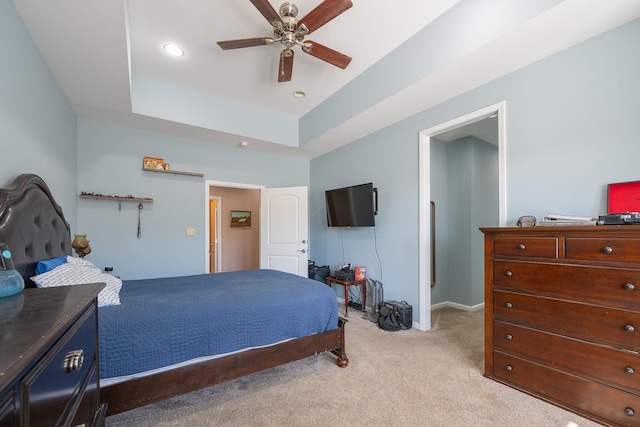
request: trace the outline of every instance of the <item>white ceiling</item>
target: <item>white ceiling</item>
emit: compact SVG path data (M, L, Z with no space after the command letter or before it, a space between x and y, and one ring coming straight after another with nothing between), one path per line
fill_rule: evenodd
M237 104L294 119L300 119L360 76L391 52L457 4L461 0L353 0L354 6L307 37L354 58L345 71L296 50L292 82L276 83L280 45L263 46L223 51L215 43L220 40L272 36L271 26L249 0L59 0L55 1L13 0L29 31L78 117L236 146L242 140L249 141L249 149L307 158L313 158L498 77L640 16L640 2L636 0L566 0L512 29L507 36L501 34L492 41L392 94L308 142L293 147L214 129L136 114L132 105L132 75L139 75ZM166 42L178 43L186 52L182 58L169 58L161 49ZM321 0L296 0L300 19L316 6ZM296 90L307 92L307 98L297 99L291 95ZM449 28L462 36L465 28ZM530 5L531 0L508 0ZM276 11L281 3L271 0Z

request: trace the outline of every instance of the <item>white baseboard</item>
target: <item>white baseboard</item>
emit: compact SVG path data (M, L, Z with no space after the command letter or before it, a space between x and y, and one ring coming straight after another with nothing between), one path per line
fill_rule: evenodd
M484 308L484 303L479 304L472 306L465 305L449 301L448 301L432 305L431 306L431 310L436 310L436 309L448 307L468 311L475 311L480 310Z

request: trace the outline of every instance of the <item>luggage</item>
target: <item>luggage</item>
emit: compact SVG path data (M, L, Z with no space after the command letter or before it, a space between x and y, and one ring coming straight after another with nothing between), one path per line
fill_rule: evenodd
M314 261L308 260L308 277L311 279L326 283L326 279L330 272L330 266L317 266Z
M382 304L385 306L392 309L396 314L396 316L400 322L402 329L410 329L412 326L412 306L405 301L400 302L391 300L392 301L386 301Z

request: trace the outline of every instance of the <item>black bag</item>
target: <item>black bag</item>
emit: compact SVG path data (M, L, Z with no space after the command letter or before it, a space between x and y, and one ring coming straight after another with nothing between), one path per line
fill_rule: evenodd
M394 310L397 314L402 327L402 329L410 329L412 326L413 319L412 312L412 306L405 301L397 302L399 301L384 301L384 305Z
M326 278L330 273L330 265L324 266L317 266L314 261L308 260L308 277L311 279L326 283Z
M397 331L403 329L400 321L400 313L393 308L386 305L382 304L379 309L378 325L382 329L386 331Z

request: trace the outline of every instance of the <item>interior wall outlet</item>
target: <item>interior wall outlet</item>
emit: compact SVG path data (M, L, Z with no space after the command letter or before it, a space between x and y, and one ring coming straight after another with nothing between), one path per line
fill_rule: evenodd
M186 235L189 236L195 236L195 228L189 227L186 230Z

